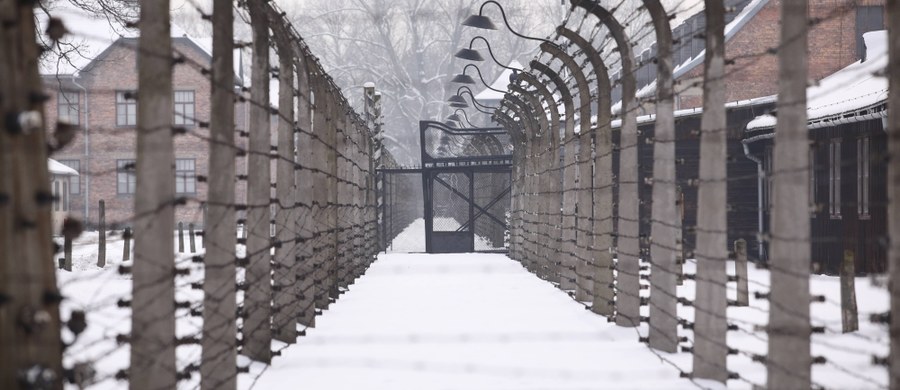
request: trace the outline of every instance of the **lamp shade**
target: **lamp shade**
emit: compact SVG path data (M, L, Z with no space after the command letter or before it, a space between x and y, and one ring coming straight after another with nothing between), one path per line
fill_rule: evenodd
M492 30L496 30L496 27L489 18L481 15L470 15L462 24L466 26L483 29Z
M455 57L462 59L473 61L484 61L484 59L477 50L463 48L458 51L455 55Z
M447 119L448 120L459 122L460 122L461 118L456 114L452 114L448 116Z
M462 96L458 95L454 95L447 99L447 102L452 103L466 103L465 99Z
M450 107L457 108L468 108L469 106L467 103L463 102L461 103L449 103Z
M457 123L451 120L448 120L443 123L449 127L454 128L458 128Z
M465 84L476 84L475 80L472 77L465 74L458 74L450 81L454 83Z

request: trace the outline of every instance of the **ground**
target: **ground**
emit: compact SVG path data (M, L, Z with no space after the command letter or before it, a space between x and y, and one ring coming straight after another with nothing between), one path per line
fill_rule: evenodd
M673 354L657 353L638 340L647 334L646 323L637 329L619 327L592 313L548 282L539 279L515 261L501 254L467 254L437 255L383 252L365 275L351 285L348 291L317 319L317 326L291 346L275 342L272 349L282 351L270 367L239 356L238 366L250 366L250 372L239 376L239 389L554 389L639 389L724 388L721 384L680 378L680 372L691 372L692 354L685 352ZM74 343L70 332L64 332L64 340L72 344L65 353L66 366L83 363L97 372L96 390L127 388L127 383L113 378L119 370L128 368L129 345L116 343L115 337L129 334L131 308L118 306L118 301L131 299L131 276L117 273L122 253L121 237L111 236L107 267L96 268L96 234L89 234L75 243L73 272L58 271L64 297L62 316L65 320L74 308L88 312L88 328ZM872 364L872 356L887 356L888 338L885 326L869 322L869 315L886 311L889 301L882 278L858 277L855 281L860 313L860 331L841 335L840 288L838 277L813 276L811 292L826 296L825 302L811 304L813 325L825 327L825 333L813 335L812 354L825 357L826 363L813 366L813 384L830 389L874 389L887 387L887 370ZM728 309L729 322L739 328L728 333L728 344L739 353L728 357L728 369L743 379L728 381L728 388L747 389L766 382L765 366L752 360L752 354L765 354L767 345L763 326L768 322L768 302L751 296L750 307ZM176 278L177 299L199 305L203 296L190 285L203 280L202 265L190 262L191 253L177 255L178 268L191 268L191 276ZM197 336L202 325L200 318L190 316L188 310L177 311L178 336ZM750 293L768 291L769 272L750 266ZM178 347L178 367L199 363L200 346L189 345ZM411 249L420 234L415 223L397 239ZM693 300L694 284L690 281L679 287L679 296ZM180 384L179 388L196 389L200 380L197 374ZM693 321L693 308L679 305L678 316ZM693 331L680 329L678 335L687 337L690 346ZM694 273L694 263L689 260L684 272ZM734 299L734 283L729 283L729 297Z

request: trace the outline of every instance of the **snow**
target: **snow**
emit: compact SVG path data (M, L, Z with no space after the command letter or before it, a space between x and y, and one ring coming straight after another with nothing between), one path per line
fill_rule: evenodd
M418 253L425 252L426 248L425 243L425 220L422 218L418 218L397 235L390 244L387 251L391 253ZM457 228L461 226L458 221L452 218L434 217L434 225L449 229ZM491 241L481 236L475 235L475 248L493 248L494 246Z
M886 101L888 93L888 82L885 72L888 63L887 44L887 32L883 30L865 33L863 37L866 45L866 60L856 62L824 78L817 84L807 89L807 114L809 122L816 122L832 116L876 105ZM777 118L767 115L755 119L746 126L748 131L770 128L776 126Z
M478 93L475 97L479 102L494 101L499 101L503 99L506 91L508 91L508 86L510 82L510 77L513 73L513 71L509 69L504 69L494 82L492 83L490 88L487 88ZM514 60L510 63L507 67L521 70L523 67L519 62ZM504 93L497 92L496 90L504 91Z
M283 352L252 387L259 389L288 388L302 377L303 387L313 389L527 389L654 388L680 389L694 388L688 380L678 379L677 371L660 363L648 349L638 342L635 330L615 326L577 305L564 293L530 274L519 264L502 255L477 254L424 255L386 254L336 304L317 320L317 328L308 331L307 336ZM241 377L240 388L249 389L253 378Z
M691 353L655 353L637 339L648 334L646 323L636 329L619 327L594 314L549 283L527 272L519 263L499 254L457 254L439 255L384 253L346 293L317 319L317 325L294 345L273 342L273 349L282 351L269 366L239 357L238 366L250 365L250 373L239 375L239 389L290 389L300 386L311 389L599 389L649 389L725 388L720 384L679 378L679 371L691 372ZM129 346L116 344L114 336L130 333L130 309L116 307L117 300L131 298L131 276L118 274L123 244L119 235L110 235L107 266L101 269L95 266L97 233L91 231L74 242L74 272L57 271L63 296L62 319L67 319L72 309L84 309L88 315L88 328L75 342L67 330L63 339L71 344L64 357L67 368L77 362L91 362L100 382L90 389L126 389L127 384L112 378L118 370L128 368ZM811 304L813 326L826 326L826 333L812 335L812 355L826 357L827 363L814 366L812 381L828 388L870 389L887 387L887 370L871 364L872 355L887 356L889 339L886 327L868 322L869 314L888 311L889 297L882 277L859 277L855 279L860 322L859 332L840 335L839 278L813 275L810 292L827 297L825 302ZM752 383L765 384L766 370L748 354L766 354L766 333L756 328L768 322L768 301L754 298L753 292L769 292L769 271L750 266L750 307L729 307L729 322L741 328L728 334L728 344L741 352L728 358L728 370L740 374L744 381L728 381L728 388L749 389ZM189 283L203 281L202 266L190 263L191 254L177 255L178 268L191 268L191 276L176 279L178 300L199 304L202 294L191 289ZM180 310L177 322L178 336L197 335L202 321ZM191 345L178 347L178 367L198 362L200 347ZM694 281L687 280L677 291L680 297L694 299ZM179 382L179 389L196 389L199 379L196 374L191 380ZM678 316L693 321L693 308L679 305ZM418 220L404 234L421 237ZM685 273L695 273L694 261L687 261ZM692 331L680 330L679 335L693 339ZM734 285L729 283L729 298L734 300Z
M78 172L74 169L67 166L53 159L48 159L48 168L49 172L53 175L74 176L79 176Z

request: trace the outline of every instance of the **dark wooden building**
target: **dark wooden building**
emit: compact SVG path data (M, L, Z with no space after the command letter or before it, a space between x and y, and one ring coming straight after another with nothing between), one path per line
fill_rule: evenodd
M810 149L810 204L812 260L816 271L828 274L838 274L845 250L853 254L858 274L886 272L887 196L886 102L888 83L883 74L887 61L884 30L865 34L866 51L864 60L855 63L827 77L808 91L808 108ZM744 142L753 156L762 162L766 175L763 185L763 231L769 231L769 215L772 209L771 200L773 174L773 144L775 117L763 116L751 122L747 128Z

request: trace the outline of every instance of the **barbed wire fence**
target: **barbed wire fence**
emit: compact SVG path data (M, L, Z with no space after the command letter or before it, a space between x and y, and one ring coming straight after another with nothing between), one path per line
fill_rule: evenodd
M37 68L39 53L32 2L4 1L0 8L4 59L0 95L8 118L3 129L2 239L3 271L0 280L0 327L2 334L0 388L61 388L64 380L83 389L113 380L128 381L130 388L234 388L239 375L250 371L239 355L267 364L315 323L315 317L341 296L374 260L379 250L375 169L383 152L379 131L380 100L372 86L365 87L365 113L358 115L275 2L252 0L239 2L215 1L211 11L189 1L214 28L212 63L199 62L172 48L168 1L141 3L140 37L133 49L138 61L137 127L125 130L136 136L137 161L131 166L137 177L134 216L115 224L134 225L134 259L106 272L68 275L57 284L53 266L54 248L50 232L50 206L53 202L46 169L48 144L57 150L65 146L45 140L43 105L46 98ZM175 194L173 138L191 137L209 144L209 173L196 178L209 186L208 199L181 197ZM210 119L188 118L198 126L187 128L174 125L172 74L179 67L202 74L212 86ZM205 250L183 255L174 252L175 208L190 204L208 207L207 225L197 234ZM235 85L234 48L249 47L253 54L251 87ZM234 42L235 14L253 27L253 42ZM235 104L250 106L249 128L241 130L235 122ZM80 235L83 223L69 219L63 230L68 242ZM65 25L51 14L49 24L59 29L49 36L57 41L65 37ZM270 106L270 82L278 79L278 109ZM63 297L59 291L94 286L82 296ZM51 134L58 141L72 126L61 121ZM247 235L238 237L238 225L244 226Z
M214 86L211 121L187 130L166 122L171 110L132 131L165 142L172 137L193 137L210 142L209 200L182 198L160 185L171 178L159 148L134 164L140 178L162 177L141 190L156 197L134 216L137 260L103 276L100 285L118 290L86 305L72 304L58 292L99 276L75 274L58 284L54 279L49 220L50 182L30 168L47 163L41 109L44 98L34 62L38 54L29 4L7 1L0 6L4 29L0 52L11 54L0 65L0 102L8 114L0 137L4 165L0 165L0 247L4 248L4 268L0 276L0 387L55 387L62 377L83 387L115 380L127 381L136 388L231 388L241 373L257 376L237 354L267 363L291 343L363 273L381 247L375 237L395 238L398 229L380 230L379 215L387 201L378 202L374 164L379 151L376 108L357 116L274 2L250 1L239 4L217 0L211 13L200 11L216 33L212 66L191 61L153 42L135 48L143 66L164 73L182 65L203 72ZM716 187L747 178L704 169L699 177L681 181L670 170L640 183L636 150L643 145L661 147L698 136L713 146L727 130L715 95L706 94L703 128L688 137L656 131L652 138L636 132L638 110L652 108L659 124L667 96L660 81L657 96L635 95L633 53L615 37L615 9L604 16L593 1L575 2L559 38L559 49L548 46L532 65L535 73L522 75L520 99L505 102L497 118L517 132L510 256L568 293L587 308L635 331L652 352L703 388L703 378L773 387L830 387L816 378L813 364L836 370L871 388L900 387L895 359L883 354L888 341L895 352L896 330L849 334L857 342L849 345L836 339L847 330L810 313L810 303L842 310L844 303L827 295L810 295L809 254L778 256L756 267L767 268L772 281L748 280L739 260L747 257L746 243L735 243L733 252L724 237L737 231L722 220L729 205ZM734 64L722 52L718 7L707 6L709 31L697 39L707 40L707 90L758 58L803 54L794 37ZM209 207L209 225L202 234L206 253L172 254L173 207L203 202ZM252 88L234 88L231 55L233 45L232 19L235 12L258 29L251 44L255 53ZM680 226L675 187L700 187L708 196L702 207L716 215L699 219L696 226ZM849 354L878 366L891 366L887 384L827 355ZM897 278L897 204L888 204L891 237L871 238L871 245L888 245L890 269ZM897 114L892 110L887 161L896 183L898 146ZM796 174L809 171L808 162L774 168L770 175L788 182L806 183ZM814 238L795 236L797 229L758 237L772 245L777 241L808 247ZM236 129L232 118L235 100L254 107L250 129ZM805 115L806 100L796 97L779 103L779 124L799 110ZM617 132L608 108L613 86L624 90ZM269 77L279 78L279 109L269 107ZM767 381L735 369L761 363L771 377ZM574 112L599 100L596 121L574 117ZM680 170L675 154L662 150L656 162ZM890 325L888 312L860 313L862 319ZM624 68L619 79L608 84L599 67ZM415 181L399 176L398 197L414 192ZM628 25L656 4L646 3L617 24ZM681 231L697 234L697 248L682 248ZM802 201L800 220L809 216L800 185L788 194ZM165 88L165 75L147 73L148 84ZM132 363L115 370L100 368L100 360ZM682 352L693 354L693 364L685 367L673 357ZM243 202L233 196L235 186L245 185L250 196ZM653 200L638 197L640 185L653 185ZM275 117L278 142L272 149L269 119ZM81 226L72 220L63 233L76 237ZM144 87L138 93L139 105L154 100ZM673 66L658 54L659 75ZM812 26L823 21L803 19L791 27ZM649 216L638 212L641 202L654 206ZM236 237L237 224L249 227L246 238ZM422 342L419 337L398 337L397 343ZM89 339L81 335L100 328L102 337ZM895 36L890 66L898 68ZM141 28L153 29L160 20L146 19ZM653 225L650 235L639 232L639 223ZM695 86L676 83L672 94ZM268 63L270 52L277 52L278 66ZM898 15L896 2L889 2L888 14ZM563 138L553 128L565 121ZM675 208L656 213L657 203ZM779 315L791 328L776 327ZM169 33L147 35L160 42ZM275 180L267 179L274 160ZM805 95L806 76L798 79ZM748 345L733 343L737 339L754 341ZM841 7L831 18L849 12ZM890 88L900 87L894 74ZM583 33L587 44L574 42ZM626 175L623 164L636 170ZM250 160L252 169L239 171Z
M860 387L896 387L895 360L886 356L888 312L855 313L854 270L841 271L841 299L810 291L810 245L844 238L810 237L809 210L822 210L823 204L808 205L811 168L806 120L806 31L855 10L857 2L836 5L809 18L805 3L782 6L782 40L766 50L726 58L724 50L725 7L721 1L706 1L706 31L675 41L667 21L675 18L677 10L665 11L657 1L646 0L630 14L617 13L623 2L605 8L596 2L573 0L570 14L553 37L541 44L542 52L514 82L494 117L516 135L510 256L593 311L622 326L634 326L639 337L655 354L693 380L741 381L753 386L776 388L828 388L829 384L813 377L814 366L821 365L854 378ZM726 215L735 208L726 197L727 184L756 177L729 173L724 91L727 78L771 56L782 63L774 160L779 160L767 174L780 194L773 196L772 230L762 234L729 226ZM672 82L672 53L696 40L706 41L703 82ZM705 90L701 124L689 134L675 131L672 98L677 94L698 86ZM769 261L752 259L758 268L768 270L771 281L747 280L747 241L739 240L732 246L725 241L732 235L755 237L770 247ZM675 143L698 139L701 151L698 176L684 179L674 171L687 168L675 153ZM697 224L682 226L680 189L693 187L699 191ZM891 366L887 382L860 374L860 365L846 364L828 353L853 355L876 366ZM888 268L896 270L896 229L884 237L865 237L866 245L880 245L888 252ZM657 55L636 62L631 44L656 32ZM649 64L656 64L656 90L636 92L635 73ZM843 319L836 324L811 315L810 303L840 309ZM645 11L652 20L633 37L626 36L624 27L632 24ZM638 131L637 112L652 112L653 133ZM767 377L762 379L731 367L746 367L745 362L764 365ZM858 316L876 325L876 334L858 332L852 323ZM610 109L612 88L619 88L622 101L615 118ZM693 365L679 365L670 353L692 352ZM844 347L834 341L844 332L855 336L856 347ZM652 169L642 167L637 152L653 154ZM839 158L838 169L857 166L856 156ZM886 130L896 144L896 123L888 119ZM873 160L893 161L891 148L886 156L873 156ZM689 247L683 236L695 236L695 247ZM622 69L609 83L608 69ZM851 250L843 263L852 267L854 255Z

